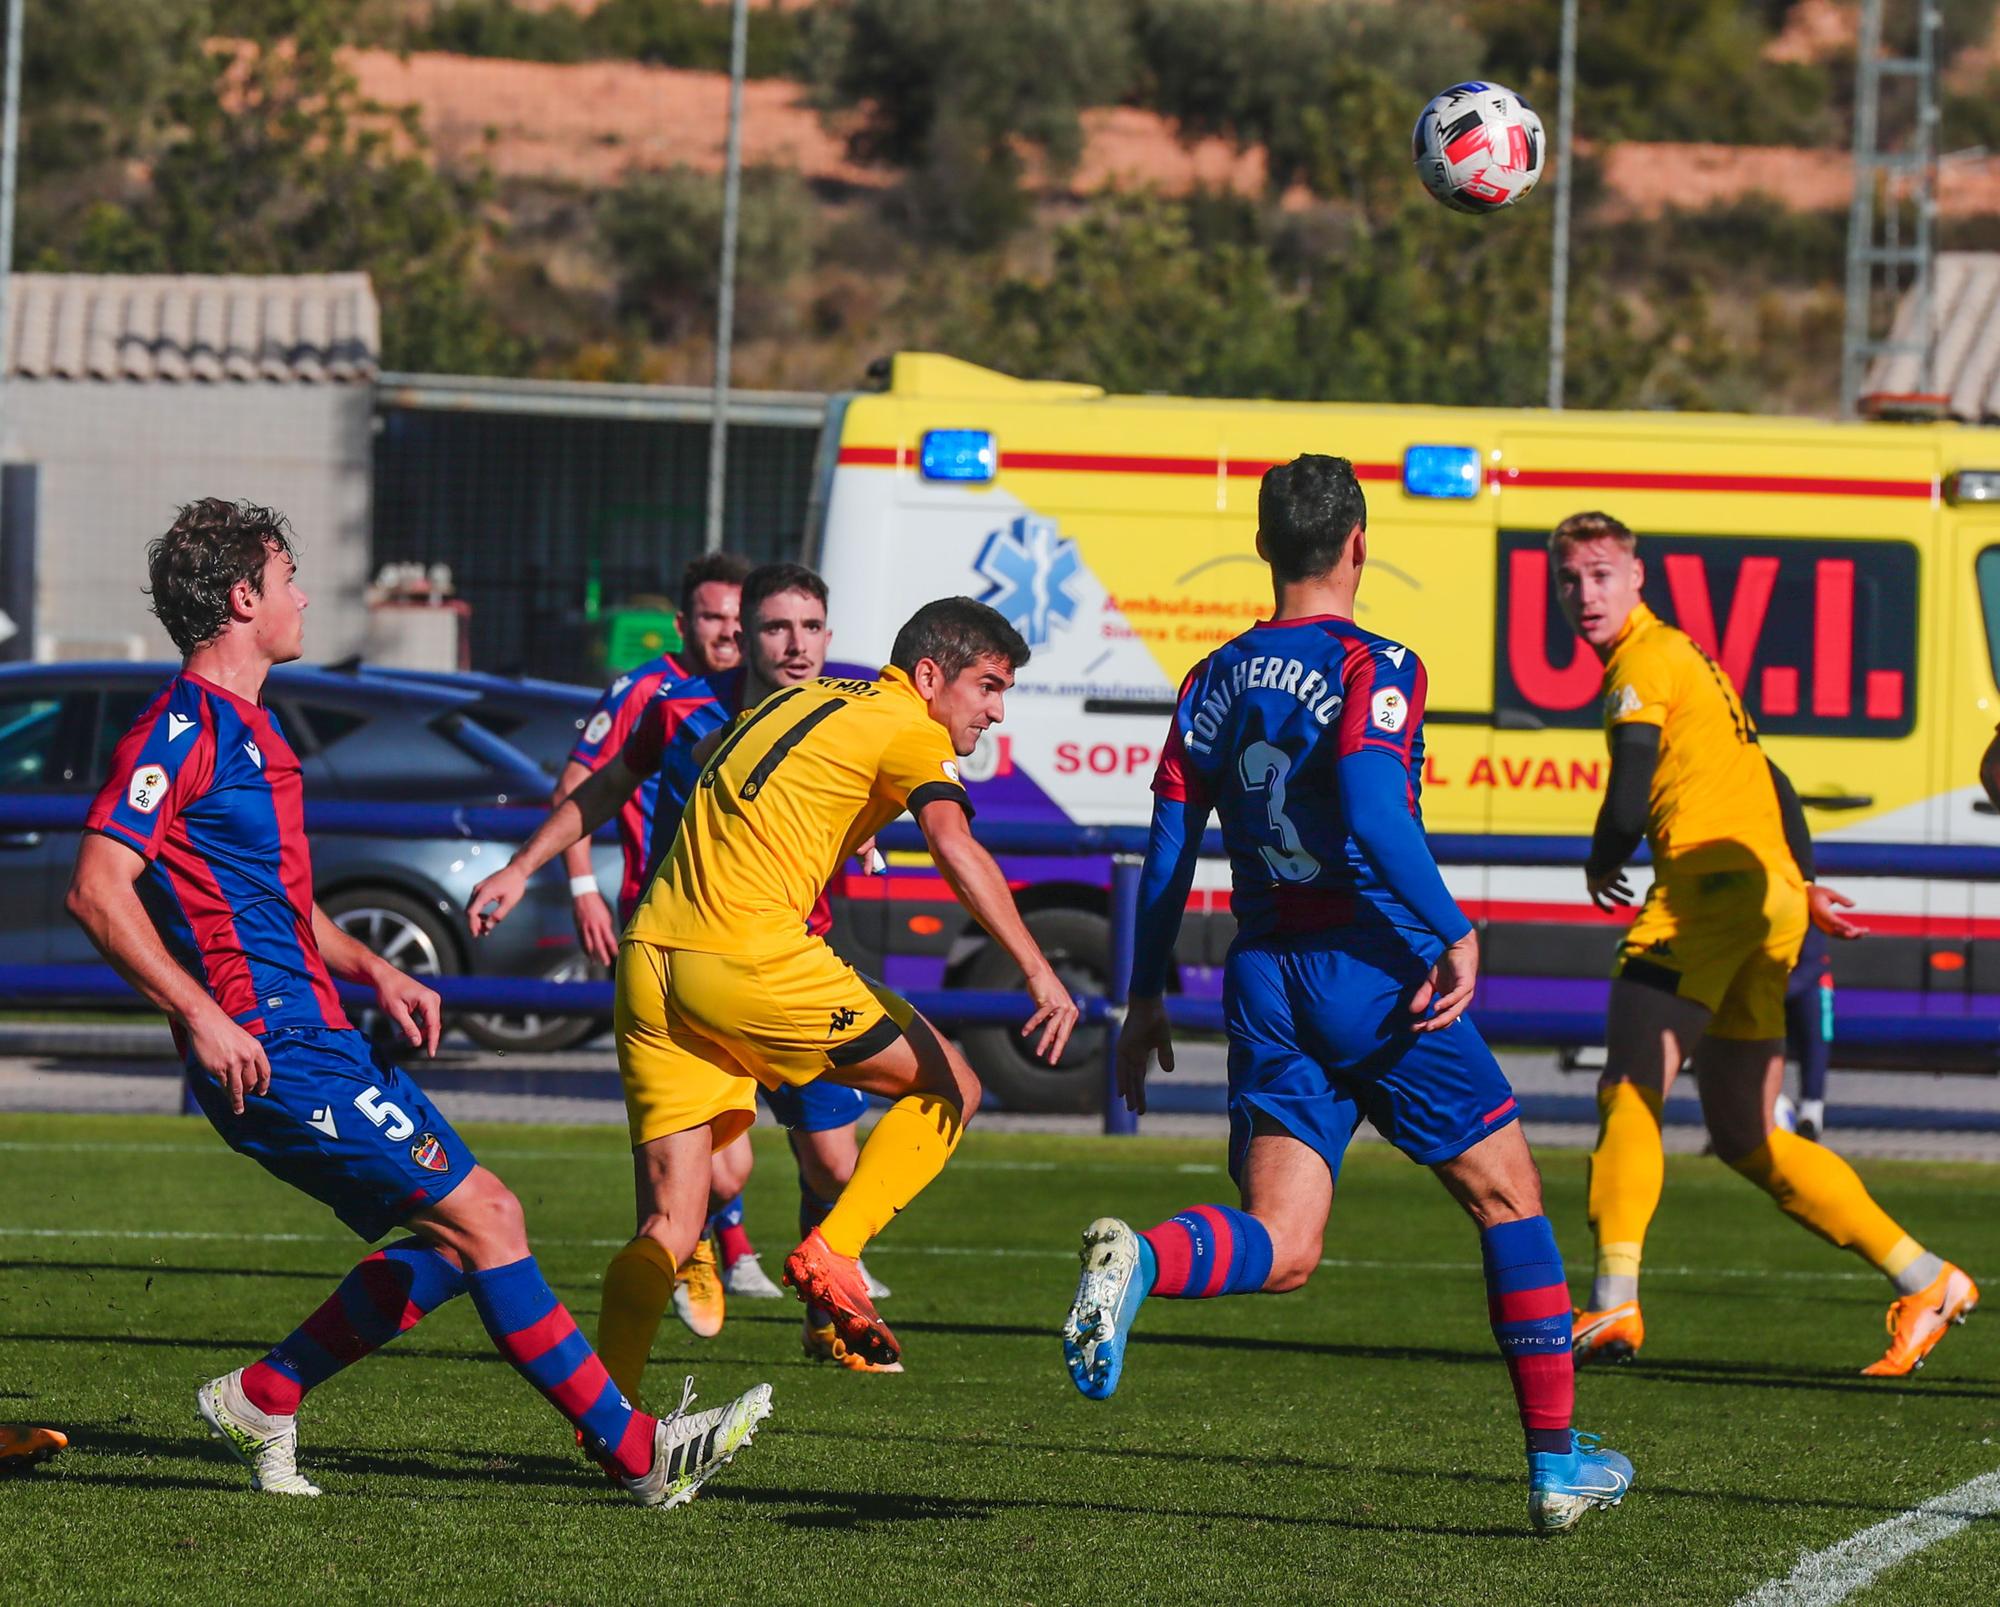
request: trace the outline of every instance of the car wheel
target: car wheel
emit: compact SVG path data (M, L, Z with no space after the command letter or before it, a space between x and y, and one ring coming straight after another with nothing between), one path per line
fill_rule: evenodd
M408 895L390 889L359 887L345 889L322 900L322 906L336 927L407 974L426 978L458 974L462 966L444 917ZM362 1030L373 1035L377 1012L369 1010L355 1024Z
M530 1014L518 1016L481 1014L462 1017L458 1023L470 1038L486 1048L502 1052L555 1052L580 1047L608 1028L608 1022L592 1016L565 1016ZM542 972L543 980L562 982L604 978L608 974L579 949L564 953Z
M1021 1038L1017 1024L966 1028L957 1035L968 1060L982 1081L1010 1111L1055 1113L1090 1113L1103 1109L1104 1026L1079 1026L1054 1066L1034 1058L1031 1041ZM1109 974L1110 927L1104 916L1075 908L1052 908L1027 913L1025 923L1064 985L1077 997L1104 994ZM971 989L1011 990L1022 987L1022 973L1000 945L989 942L964 971L958 985Z

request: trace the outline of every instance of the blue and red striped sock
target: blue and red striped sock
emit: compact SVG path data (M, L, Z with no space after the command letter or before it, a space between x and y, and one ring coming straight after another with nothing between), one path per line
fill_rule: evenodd
M744 1224L743 1196L740 1192L709 1217L708 1229L715 1237L723 1266L725 1270L743 1257L753 1255L755 1251Z
M1571 1305L1563 1262L1548 1218L1539 1216L1489 1226L1480 1235L1492 1330L1508 1367L1530 1452L1568 1452L1575 1394L1571 1341Z
M652 1466L655 1418L634 1408L620 1392L569 1313L548 1286L533 1256L503 1266L473 1270L467 1277L472 1299L490 1336L506 1358L583 1434L586 1450L632 1479L645 1474Z
M1154 1255L1155 1271L1150 1294L1170 1298L1207 1298L1260 1291L1268 1279L1274 1256L1269 1232L1255 1217L1232 1207L1208 1204L1189 1208L1140 1235Z
M270 1415L294 1415L304 1394L415 1325L436 1308L465 1291L465 1276L453 1262L414 1238L389 1246L358 1263L333 1293L302 1325L260 1360L244 1370L241 1387L254 1406Z

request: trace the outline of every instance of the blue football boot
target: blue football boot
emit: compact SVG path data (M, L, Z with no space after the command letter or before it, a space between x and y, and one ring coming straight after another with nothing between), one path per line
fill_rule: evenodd
M1094 1221L1084 1232L1081 1254L1082 1275L1063 1329L1064 1356L1073 1382L1080 1392L1091 1399L1108 1399L1118 1387L1125 1350L1136 1313L1153 1284L1157 1264L1151 1246L1120 1219L1107 1217Z
M1599 1436L1571 1430L1571 1449L1565 1453L1529 1452L1530 1482L1529 1511L1536 1532L1550 1534L1568 1531L1593 1507L1616 1507L1631 1487L1635 1472L1629 1459L1616 1451L1602 1448Z

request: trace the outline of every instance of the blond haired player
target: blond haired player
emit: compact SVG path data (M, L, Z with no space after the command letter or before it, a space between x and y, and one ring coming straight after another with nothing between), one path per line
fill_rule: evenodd
M996 610L962 597L929 603L903 626L878 681L823 679L775 692L735 727L703 769L671 848L620 944L617 985L617 1044L634 1122L635 1164L650 1180L659 1209L639 1226L676 1263L691 1252L705 1217L710 1155L751 1125L757 1086L803 1085L822 1077L892 1099L831 1212L786 1259L785 1278L805 1300L830 1312L841 1342L872 1363L896 1363L901 1347L875 1310L857 1261L865 1245L940 1172L978 1104L979 1084L961 1055L900 997L862 977L804 928L817 897L841 862L906 809L914 815L951 890L1020 966L1035 1009L1023 1029L1046 1060L1059 1059L1079 1012L1025 927L998 866L973 839L957 762L1004 713L1004 696L1029 648ZM599 771L558 808L505 868L475 888L468 905L475 933L491 930L519 900L531 873L607 818L630 779L620 763Z
M1832 1151L1774 1126L1773 1108L1783 1077L1786 984L1810 923L1841 939L1863 935L1840 911L1852 901L1812 883L1812 850L1797 795L1758 745L1756 728L1725 673L1683 632L1661 621L1641 599L1645 572L1632 531L1606 513L1575 514L1554 529L1549 545L1559 603L1572 628L1605 664L1603 695L1612 769L1585 873L1592 900L1605 909L1632 902L1623 868L1643 836L1653 850L1654 882L1618 953L1609 1008L1607 1065L1599 1086L1600 1136L1590 1164L1589 1212L1598 1247L1591 1306L1575 1314L1575 1359L1629 1359L1644 1341L1637 1288L1644 1237L1663 1187L1661 1108L1680 1066L1691 1057L1716 1155L1769 1194L1786 1214L1884 1272L1898 1290L1888 1316L1889 1348L1865 1373L1897 1377L1916 1369L1946 1330L1976 1307L1979 1291L1965 1272L1924 1249L1876 1204L1850 1166Z

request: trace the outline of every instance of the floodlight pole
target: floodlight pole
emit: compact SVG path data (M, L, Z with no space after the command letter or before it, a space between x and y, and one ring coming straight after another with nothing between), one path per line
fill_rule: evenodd
M715 369L710 451L705 551L716 552L723 546L727 437L727 404L731 380L735 270L740 199L741 138L747 56L747 0L733 0L730 89L725 159L724 196L720 257Z
M0 105L0 456L5 455L4 399L11 354L11 286L15 213L24 0L7 0L4 103Z
M1563 0L1561 20L1552 257L1547 406L1558 411L1564 407L1571 205L1571 172L1578 0Z

